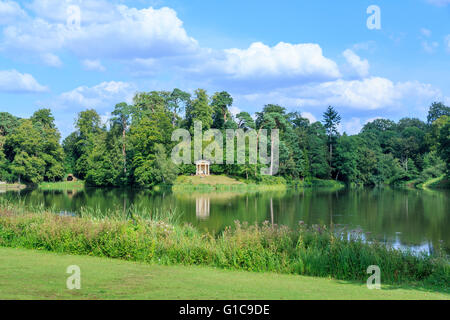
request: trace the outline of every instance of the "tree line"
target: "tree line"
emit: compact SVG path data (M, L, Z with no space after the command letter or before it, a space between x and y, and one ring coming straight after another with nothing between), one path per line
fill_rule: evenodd
M245 111L233 116L230 111L234 99L226 92L217 92L210 97L204 89L197 89L193 95L178 89L171 91L140 92L136 94L131 105L119 103L115 106L108 123L102 123L100 116L93 108L80 112L75 121L75 130L60 143L60 134L49 109L39 109L28 119L21 119L5 112L0 112L0 181L19 182L37 184L43 181L60 181L70 172L92 186L129 186L150 187L160 184L171 184L177 176L195 174L195 165L175 165L170 159L170 152L177 142L170 139L175 129L183 128L193 133L194 121L201 121L203 130L218 129L225 133L226 129L258 130L263 129L278 129L280 138L279 147L279 176L289 183L306 182L316 179L331 179L351 184L365 185L400 184L409 181L421 182L450 172L450 108L439 102L434 102L430 107L426 122L416 118L404 118L396 122L386 119L377 119L365 125L358 135L339 134L341 116L332 106L328 107L323 114L323 120L312 123L297 112L289 112L280 105L268 104L253 116ZM269 178L260 175L261 164L252 164L211 165L211 174L224 174L254 182L263 182Z

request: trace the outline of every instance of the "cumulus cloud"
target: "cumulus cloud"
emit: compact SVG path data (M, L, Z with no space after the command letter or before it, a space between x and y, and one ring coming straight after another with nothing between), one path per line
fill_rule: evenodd
M148 8L139 10L122 5L105 4L105 8L101 5L102 1L80 1L81 23L79 29L67 23L67 7L73 3L65 2L60 6L52 1L34 1L30 6L39 15L34 18L29 17L24 21L19 21L4 28L0 48L3 52L13 55L39 52L45 54L54 53L60 50L68 50L80 57L93 60L101 58L123 59L150 58L181 55L197 50L197 44L196 40L188 36L181 21L174 10L166 7L160 9Z
M40 84L36 81L32 75L25 73L21 73L16 70L0 70L0 92L17 93L36 93L48 91L47 87Z
M111 109L116 103L123 101L129 103L131 103L136 90L135 86L129 83L117 81L112 81L108 82L103 82L97 85L91 87L85 86L81 86L67 92L61 93L54 104L57 109L68 109L79 110L89 108L93 108L99 111L103 111L107 109Z
M340 77L340 72L336 63L332 60L324 57L321 47L317 44L293 44L281 42L272 47L266 45L260 42L254 42L246 49L233 48L220 51L204 50L203 55L207 57L186 70L200 76L208 75L213 82L242 88L242 84L256 83L260 88L279 86L285 86L290 83L303 83L311 81L323 81L335 79Z
M82 64L86 70L94 71L98 71L102 72L106 71L106 68L102 65L100 60L92 60L86 59L82 61Z
M308 119L311 122L309 123L313 123L317 122L317 120L315 116L312 113L308 112L302 112L301 115L304 118Z
M362 78L368 76L369 74L369 70L370 66L368 60L364 59L363 61L357 54L355 54L352 50L348 49L343 52L344 59L345 58L346 59L348 68L352 74Z
M402 110L401 108L422 107L434 99L439 99L442 95L441 91L435 88L430 85L417 82L401 82L395 83L388 79L379 77L372 77L359 80L346 80L340 79L316 84L312 84L297 86L275 90L265 93L246 95L241 97L243 103L247 102L258 103L278 103L292 109L310 109L323 108L329 105L342 109L364 112L379 110L393 109Z
M229 110L232 116L234 117L242 111L240 108L233 106L229 108Z

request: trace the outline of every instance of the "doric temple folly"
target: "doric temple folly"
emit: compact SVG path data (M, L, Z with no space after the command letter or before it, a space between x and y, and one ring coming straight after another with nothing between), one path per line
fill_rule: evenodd
M210 174L210 161L206 160L199 160L195 162L196 168L196 175L199 176L209 176Z

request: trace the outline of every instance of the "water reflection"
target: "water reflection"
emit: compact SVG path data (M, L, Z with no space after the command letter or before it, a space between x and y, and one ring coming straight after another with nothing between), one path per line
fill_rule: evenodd
M206 220L209 218L210 214L210 198L206 196L199 196L201 197L196 197L196 217L200 220Z
M326 225L331 227L342 226L348 229L360 229L370 242L374 240L390 243L395 247L431 251L441 244L450 253L450 202L449 191L433 191L381 188L349 189L338 190L310 189L298 191L239 193L188 193L174 194L169 191L164 191L156 194L149 191L106 189L89 189L74 191L58 191L24 190L17 192L9 191L0 194L0 197L34 206L43 206L57 212L71 212L79 214L82 207L94 208L99 211L106 212L113 210L126 212L131 205L162 210L173 208L182 213L181 220L192 224L203 230L218 233L228 226L233 225L235 220L245 221L251 224L267 221L274 224L296 227L300 220L309 225L315 224Z

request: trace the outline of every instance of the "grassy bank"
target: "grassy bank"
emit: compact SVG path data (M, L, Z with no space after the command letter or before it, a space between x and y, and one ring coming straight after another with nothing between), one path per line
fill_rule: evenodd
M188 225L174 225L168 222L173 218L170 213L167 218L162 214L145 220L137 217L127 221L116 219L81 218L68 216L61 216L49 213L28 213L18 214L11 209L0 212L0 247L18 247L81 255L86 255L171 265L199 265L217 267L225 269L261 272L272 272L327 277L338 279L363 281L367 280L366 268L371 265L378 265L382 271L383 282L395 284L413 282L446 289L450 279L449 260L444 256L417 255L389 248L377 243L364 243L359 235L351 231L330 232L326 228L317 226L309 227L300 224L296 230L265 224L258 226L248 226L237 223L234 228L229 228L218 236L202 233Z
M427 291L416 287L382 285L382 290L370 290L363 284L319 278L291 275L283 275L271 273L254 273L222 270L208 267L184 266L169 266L153 265L93 257L62 255L32 250L0 248L0 299L190 299L341 299L450 299L449 294ZM67 276L66 269L70 265L78 265L81 270L81 290L67 290L66 285Z
M15 183L2 183L4 184L0 184L0 191L3 190L18 190L26 188L27 186L23 184Z
M261 191L284 190L286 189L286 183L277 179L273 179L276 177L271 177L259 183L253 182L249 182L249 183L226 176L220 175L213 175L204 177L196 176L179 176L176 180L172 188L173 192L185 192L198 191L203 192L226 191L235 191L239 192L252 191Z
M83 189L85 186L84 181L62 181L60 182L43 182L39 184L39 188L43 190L74 190Z

